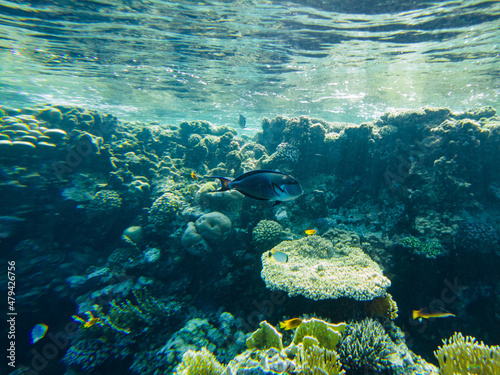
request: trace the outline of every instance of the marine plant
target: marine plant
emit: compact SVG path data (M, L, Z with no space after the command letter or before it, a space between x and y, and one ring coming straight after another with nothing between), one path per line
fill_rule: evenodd
M482 342L476 342L476 339L470 336L464 337L460 332L456 332L447 340L443 339L443 346L439 347L434 353L439 363L441 375L496 375L500 374L500 346L490 346L486 345Z

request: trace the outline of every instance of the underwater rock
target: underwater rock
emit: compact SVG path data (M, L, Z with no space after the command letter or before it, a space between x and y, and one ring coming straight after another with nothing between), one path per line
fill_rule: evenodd
M231 230L232 224L229 218L223 214L219 212L211 212L201 216L195 223L197 231L205 241L214 244L225 239L229 235Z
M184 248L190 253L194 255L201 255L205 253L210 251L207 244L202 237L198 232L196 228L195 223L189 222L185 231L181 239L181 243Z
M347 297L362 301L366 301L385 294L391 283L383 274L379 266L374 262L358 247L347 247L337 248L328 240L313 235L294 241L285 241L276 246L275 250L285 253L288 257L288 261L284 263L273 261L268 252L264 252L261 258L263 266L261 277L266 282L266 287L272 290L283 290L290 296L302 295L313 300L332 299Z

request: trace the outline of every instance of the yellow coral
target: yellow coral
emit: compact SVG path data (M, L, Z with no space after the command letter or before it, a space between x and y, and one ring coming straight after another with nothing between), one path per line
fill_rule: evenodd
M282 335L271 325L265 321L260 322L260 328L257 330L246 340L246 344L249 349L256 349L265 350L273 347L279 350L283 349L282 339Z
M367 302L366 307L367 312L372 315L376 315L394 320L398 317L398 308L396 303L392 298L391 294L387 293L386 295L379 297L374 298L372 301Z
M488 346L481 342L476 342L475 338L468 336L465 337L460 333L455 332L453 336L447 340L443 340L444 345L438 348L434 353L439 362L441 375L496 375L500 374L500 346Z
M297 345L306 337L312 337L316 339L321 347L332 350L336 348L346 327L346 323L332 324L319 319L311 318L311 319L303 321L296 331L293 338L293 343Z
M335 351L326 349L315 345L305 348L300 344L296 361L299 371L297 374L304 375L344 375L346 371L342 370L338 355Z
M174 375L219 375L223 373L225 369L223 365L220 364L213 354L204 347L201 351L197 351L189 350L183 355L183 359Z

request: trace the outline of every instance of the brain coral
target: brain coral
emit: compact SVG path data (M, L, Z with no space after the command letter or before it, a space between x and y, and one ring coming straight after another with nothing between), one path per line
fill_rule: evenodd
M151 207L149 211L148 222L153 225L153 226L156 231L160 231L171 223L172 220L181 209L184 204L184 199L179 196L169 192L166 192L157 199L155 201Z
M376 297L385 295L387 289L390 285L390 281L385 277L377 264L358 247L345 247L339 252L338 246L333 246L332 242L318 236L309 236L298 240L282 242L273 249L286 253L289 260L285 263L275 262L268 251L261 256L263 267L261 276L269 289L286 291L289 296L303 295L308 298L315 300L330 299L336 299L342 297L348 297L363 301L371 300Z
M87 211L90 217L94 218L103 215L109 216L117 212L121 208L122 200L119 195L115 191L109 190L102 190L97 192L87 206Z
M252 240L256 246L262 249L269 249L280 242L280 240L283 228L280 224L274 221L270 220L261 220L255 227L252 232Z

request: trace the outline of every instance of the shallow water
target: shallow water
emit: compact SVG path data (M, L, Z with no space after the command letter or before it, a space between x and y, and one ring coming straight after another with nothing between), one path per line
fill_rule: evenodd
M331 121L361 122L373 119L391 108L419 108L423 106L445 106L457 110L498 103L500 89L498 61L500 48L499 19L500 4L496 1L419 1L405 2L383 1L209 1L198 3L190 1L73 1L57 0L50 2L1 1L0 8L1 99L10 105L44 102L79 105L107 111L128 119L154 119L172 121L203 119L222 124L236 125L239 112L248 117L248 127L258 128L261 118L277 115L311 115Z
M280 328L283 340L263 320L277 328L290 318L297 332L315 325L309 345L321 354L316 365L338 352L346 375L383 373L438 375L438 357L433 352L457 331L493 347L470 344L452 365L476 373L500 374L500 175L497 164L500 159L500 1L220 1L100 0L0 1L0 259L11 271L0 290L14 319L1 327L0 335L11 340L1 364L13 375L172 374L187 354L207 348L228 371L223 375L248 374L257 361L269 373L295 374L311 365L290 354L305 347L300 337L286 354L254 338L248 342L263 351L245 352L248 336L262 326L276 346L288 346L297 333ZM340 343L330 328L324 342L324 322L348 324ZM246 118L246 128L239 126L240 114ZM476 362L469 353L481 350ZM178 375L203 372L198 368Z

